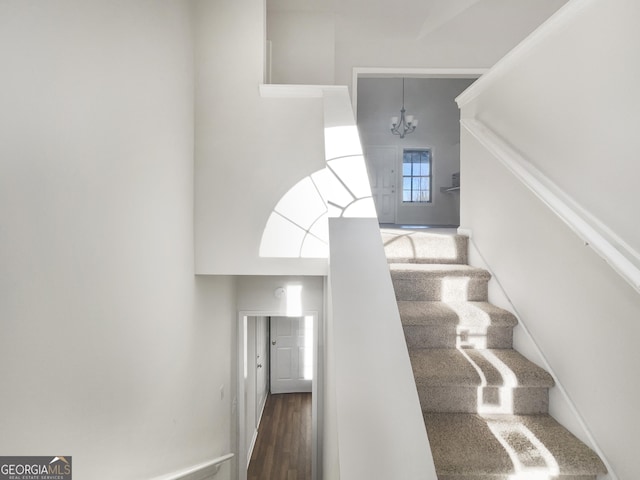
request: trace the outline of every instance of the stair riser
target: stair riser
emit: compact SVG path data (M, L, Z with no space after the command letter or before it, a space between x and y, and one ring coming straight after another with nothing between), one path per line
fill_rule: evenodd
M446 301L450 302L461 301L486 301L488 297L488 278L482 277L443 277L411 272L392 272L392 278L397 300L402 301Z
M428 326L420 326L404 325L404 329L406 341L409 349L434 348L456 348L460 345L463 348L492 348L507 349L512 348L512 327L488 327L486 334L482 335L462 332L458 335L456 327Z
M463 236L415 236L400 238L394 235L383 235L383 241L385 245L385 253L390 262L397 263L423 263L446 264L468 264L468 238Z
M486 387L482 388L483 403L479 406L478 399L478 387L455 386L427 387L418 385L418 393L423 411L427 412L448 413L479 413L483 414L494 413L520 414L524 415L544 413L548 413L548 389L543 387L535 388L517 388L513 390L513 399L512 403L497 387ZM498 410L502 406L502 411Z

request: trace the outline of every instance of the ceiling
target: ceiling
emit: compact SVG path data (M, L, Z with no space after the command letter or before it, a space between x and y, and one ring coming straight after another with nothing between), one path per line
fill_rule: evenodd
M340 18L347 23L359 25L362 30L377 31L393 37L410 37L418 39L433 31L475 5L489 0L267 0L267 10L272 13L318 13L333 14Z

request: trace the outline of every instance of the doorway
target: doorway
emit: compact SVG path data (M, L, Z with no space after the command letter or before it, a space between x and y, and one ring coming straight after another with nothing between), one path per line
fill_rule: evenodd
M272 385L290 392L305 388L307 400L302 400L302 405L309 400L311 405L310 433L311 437L311 479L317 478L318 423L318 376L320 370L318 364L318 316L316 312L305 312L300 316L283 315L279 312L240 312L238 326L238 440L238 480L247 480L248 469L251 458L251 453L255 447L258 436L258 426L263 415L266 423L271 398L266 396ZM300 382L298 386L292 386L292 381Z
M485 69L378 69L356 68L353 75L352 97L378 218L381 224L440 226L459 226L460 215L459 204L459 188L452 188L460 173L460 114L455 99L483 73ZM432 155L429 183L420 189L428 189L428 200L408 199L406 192L413 189L418 179L409 180L405 173L404 152L417 149L430 151ZM399 117L401 107L406 108L406 113L417 119L417 128L402 138L390 132L391 117Z

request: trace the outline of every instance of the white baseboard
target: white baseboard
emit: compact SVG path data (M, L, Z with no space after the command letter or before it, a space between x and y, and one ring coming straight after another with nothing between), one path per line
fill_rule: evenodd
M258 431L256 428L253 433L251 442L248 449L247 454L246 465L248 466L249 465L253 450L257 441Z

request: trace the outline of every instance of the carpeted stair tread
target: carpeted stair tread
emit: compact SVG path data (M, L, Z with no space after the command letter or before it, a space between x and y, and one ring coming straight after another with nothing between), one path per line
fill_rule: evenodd
M382 229L381 233L386 255L389 262L428 263L454 263L467 264L468 236L434 233L427 231L411 231L399 229Z
M567 479L589 478L606 473L606 468L596 454L556 421L548 415L503 415L483 416L469 414L425 413L424 416L437 473L439 479L492 479L531 478L524 474L537 472L543 479L542 472L549 472L544 478Z
M483 350L467 349L461 350L450 348L443 349L429 349L411 350L409 354L417 386L453 386L476 387L482 386L495 387L539 387L548 388L554 386L554 380L546 371L527 359L515 350L509 349L489 349ZM478 369L482 372L484 379L480 376Z
M512 313L487 302L480 301L460 302L425 301L398 301L398 307L403 325L423 326L428 325L449 325L453 326L460 325L480 327L489 325L511 327L517 325L517 319Z

